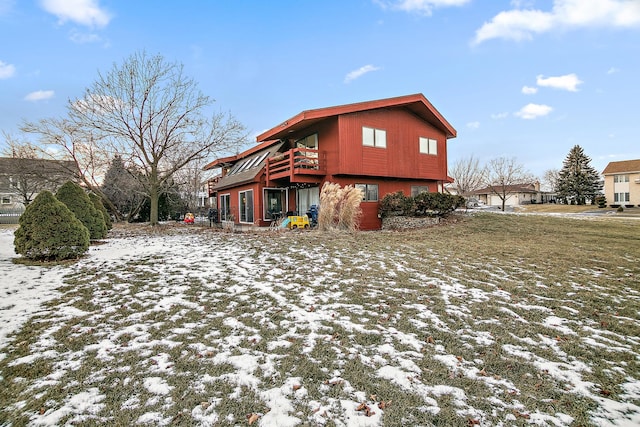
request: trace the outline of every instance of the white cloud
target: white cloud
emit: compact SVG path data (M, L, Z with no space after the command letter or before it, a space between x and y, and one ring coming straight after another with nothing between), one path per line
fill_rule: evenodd
M357 79L367 73L379 70L381 68L370 64L368 64L356 70L349 72L346 76L344 80L344 83L349 83L354 80Z
M628 28L634 27L640 28L640 2L635 0L554 0L552 10L546 11L517 8L521 3L515 3L516 9L501 12L489 22L485 22L476 32L474 44L478 44L494 38L499 38L519 41L532 39L534 35L557 29L571 29L587 27Z
M503 113L499 113L491 114L491 118L497 120L499 120L507 118L509 115L509 113L507 112L501 112Z
M544 76L540 75L537 76L536 82L538 86L548 87L575 92L578 90L577 86L583 83L577 76L574 72L566 75L554 77L550 77L546 78Z
M616 73L620 71L618 68L612 67L607 71L607 74L611 75L612 74Z
M15 74L15 66L11 64L7 64L1 61L0 62L0 79L7 79L11 77Z
M49 99L53 97L54 95L54 91L50 90L42 91L44 90L40 90L38 91L32 92L25 96L24 100L34 102Z
M521 90L523 94L529 95L537 93L538 89L534 87L524 86L523 86L522 90Z
M462 6L470 2L472 0L375 0L373 1L385 9L388 8L395 10L400 10L411 13L418 13L429 16L431 15L433 8Z
M112 17L107 11L99 6L99 0L40 0L41 6L48 12L57 16L60 22L63 23L70 21L89 27L96 27L101 28L107 26Z
M479 121L476 121L472 122L468 122L466 126L470 129L474 129L474 130L479 128L480 127L480 123Z
M544 116L548 115L553 109L552 107L546 105L540 104L536 104L530 103L525 106L520 110L514 114L519 117L523 119L533 119Z

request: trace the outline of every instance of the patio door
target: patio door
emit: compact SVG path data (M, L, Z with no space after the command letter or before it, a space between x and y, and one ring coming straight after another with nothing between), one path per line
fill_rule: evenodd
M296 202L297 210L299 215L305 215L309 209L313 205L319 205L319 187L312 187L306 188L298 189L296 195Z
M268 188L264 190L264 216L265 220L271 220L276 218L285 214L288 209L287 198L288 190L279 188Z

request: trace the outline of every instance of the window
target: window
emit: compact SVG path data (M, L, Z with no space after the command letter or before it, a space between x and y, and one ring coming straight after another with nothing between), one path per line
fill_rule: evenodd
M254 219L253 194L253 190L248 190L239 192L240 222L249 223L253 223Z
M630 193L626 192L627 193L614 193L614 202L617 203L622 203L629 202L630 200Z
M437 155L437 140L428 138L420 137L419 140L419 152L423 154Z
M363 201L369 202L373 202L378 201L378 184L355 184L355 187L359 189L363 192Z
M231 214L230 203L230 194L224 194L220 196L220 219L223 220L233 220L233 218Z
M10 197L3 196L1 200L1 203L4 204L11 204L11 200Z
M629 182L629 175L614 175L614 183L620 183Z
M367 127L362 127L363 142L363 146L375 147L382 148L386 148L386 131L384 130Z
M429 191L429 187L427 186L411 186L411 196L414 197L421 193L428 193Z

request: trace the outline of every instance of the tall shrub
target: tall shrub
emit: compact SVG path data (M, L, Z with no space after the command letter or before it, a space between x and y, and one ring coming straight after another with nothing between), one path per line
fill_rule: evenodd
M107 234L107 228L102 214L97 210L87 194L80 186L68 180L63 186L59 188L56 194L56 198L67 206L89 231L90 237L92 240L104 238Z
M14 235L14 244L16 253L20 254L27 258L37 260L60 260L78 258L88 250L89 244L89 233L87 229L64 204L56 199L50 191L43 191L29 204L19 220L20 225Z
M94 206L101 214L105 222L107 230L112 230L113 225L110 214L105 207L100 197L94 193L89 193L89 197L92 202Z
M361 215L360 203L362 202L363 196L362 191L351 185L343 187L336 183L326 182L323 186L320 193L320 209L318 217L318 225L320 230L337 230L354 231L358 228Z

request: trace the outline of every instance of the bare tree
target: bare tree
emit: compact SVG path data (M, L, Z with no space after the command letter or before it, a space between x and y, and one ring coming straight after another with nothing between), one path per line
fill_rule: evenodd
M549 169L544 172L542 179L542 181L546 191L554 191L556 190L559 177L559 169Z
M205 110L212 105L213 100L199 91L196 82L183 74L183 65L166 62L162 56L148 56L143 52L134 54L105 74L99 73L98 78L86 92L83 98L70 101L69 108L70 121L87 136L92 136L95 144L112 153L118 153L142 170L143 183L151 204L151 225L158 224L158 200L165 183L178 171L193 161L206 159L219 152L241 144L245 139L244 127L232 116L222 113L215 113L209 118L205 117Z
M65 182L69 180L75 180L77 175L73 166L70 162L44 158L42 150L37 146L27 141L21 141L4 132L6 146L2 154L6 157L2 159L3 169L7 174L8 183L7 188L21 199L23 204L27 206L39 192L45 190L54 191Z
M484 168L483 177L484 183L492 193L498 196L501 201L501 211L505 210L506 201L511 195L520 191L522 184L526 184L534 182L535 178L526 170L523 165L517 162L516 158L501 157L490 160Z
M483 172L478 159L472 155L467 158L462 158L457 161L449 171L449 175L454 178L457 190L457 194L466 198L471 192L480 188L483 183Z
M106 208L120 221L121 217L113 204L101 189L101 183L110 162L111 153L94 138L90 129L83 128L67 118L58 119L47 118L34 122L25 121L20 128L23 132L38 135L40 144L38 148L41 156L57 160L66 160L69 171L77 175L85 187L101 197Z

